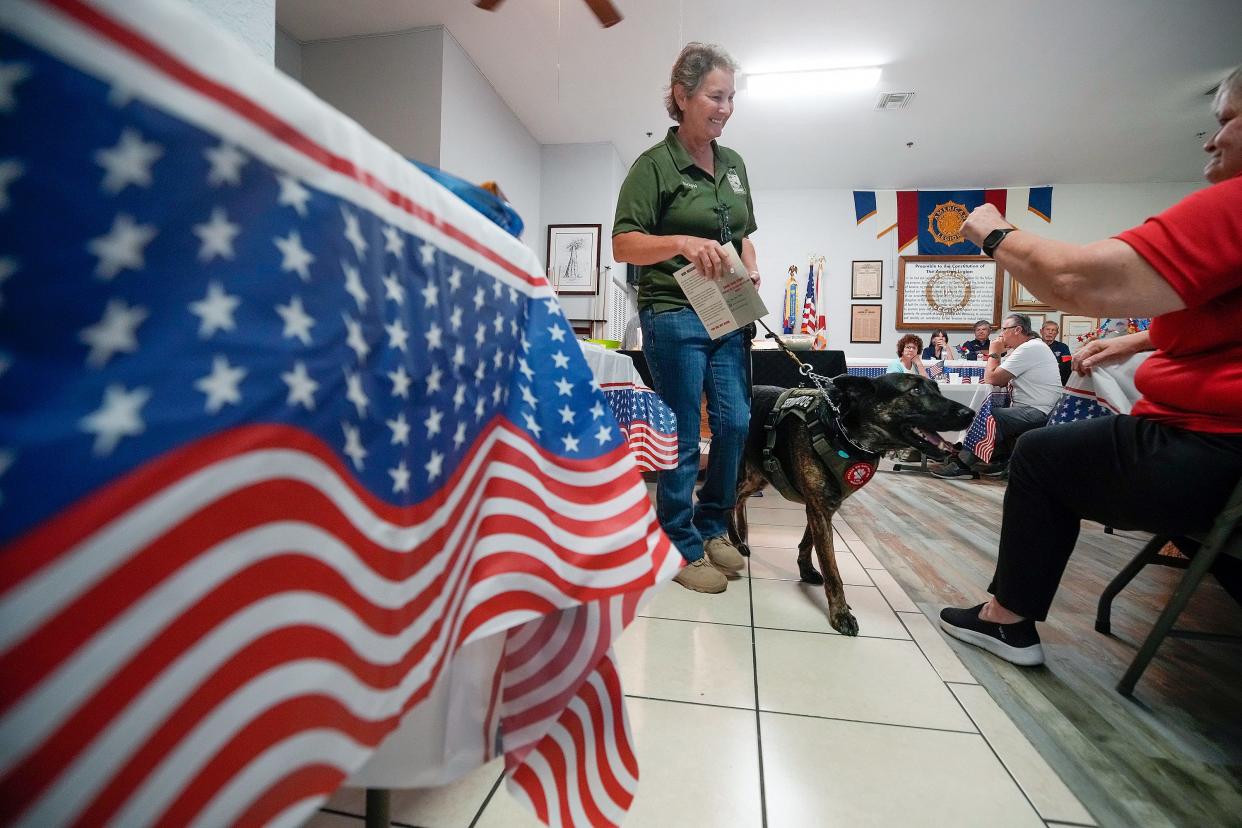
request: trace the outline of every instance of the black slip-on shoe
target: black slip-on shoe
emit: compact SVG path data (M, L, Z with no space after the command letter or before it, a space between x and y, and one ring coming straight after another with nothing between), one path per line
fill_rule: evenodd
M940 627L952 637L981 648L1011 663L1022 666L1036 666L1044 663L1044 655L1034 620L1026 620L1011 624L1000 624L983 620L979 616L984 604L969 608L943 608L940 614Z

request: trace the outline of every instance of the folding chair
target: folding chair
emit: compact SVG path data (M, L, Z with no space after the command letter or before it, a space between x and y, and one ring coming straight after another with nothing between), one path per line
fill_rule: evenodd
M1185 569L1185 574L1116 688L1124 696L1131 696L1136 683L1166 636L1203 640L1242 642L1242 636L1175 629L1174 624L1202 579L1218 556L1223 554L1242 559L1242 481L1239 481L1225 507L1218 515L1211 529L1205 535L1186 535L1203 545L1194 557L1188 560L1159 555L1159 550L1171 539L1171 535L1157 535L1125 566L1105 589L1098 603L1095 629L1100 633L1111 634L1110 616L1112 601L1144 566L1153 563Z

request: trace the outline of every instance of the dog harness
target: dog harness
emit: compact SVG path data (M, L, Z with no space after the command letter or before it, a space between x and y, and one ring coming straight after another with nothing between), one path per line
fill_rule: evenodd
M823 463L843 484L843 497L848 497L868 482L878 466L880 454L862 448L850 441L841 425L838 412L825 392L817 389L795 388L785 390L778 398L765 423L766 439L762 454L764 470L781 495L790 500L800 503L806 502L782 468L779 460L774 451L778 426L786 417L794 416L803 421L811 435L812 448Z

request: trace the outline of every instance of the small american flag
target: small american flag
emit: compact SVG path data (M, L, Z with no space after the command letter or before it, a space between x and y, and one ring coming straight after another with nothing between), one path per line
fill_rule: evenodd
M992 412L994 408L1008 407L1010 399L1008 388L994 391L984 400L967 432L963 445L985 463L990 462L996 446L996 422Z
M930 363L926 366L926 374L928 378L935 380L944 375L945 373L944 364L943 360L937 360Z
M652 586L676 570L679 559L658 527L632 458L533 254L376 141L217 31L187 5L128 0L105 9L75 0L0 5L0 291L0 821L1 825L299 824L411 716L437 722L434 738L408 748L428 758L403 766L411 785L449 782L448 755L481 763L504 751L512 791L550 825L619 825L638 781L611 644Z

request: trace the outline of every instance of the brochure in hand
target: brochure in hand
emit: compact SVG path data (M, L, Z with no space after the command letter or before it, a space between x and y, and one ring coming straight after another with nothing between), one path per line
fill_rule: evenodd
M694 310L699 316L712 339L717 339L764 316L768 312L735 249L730 245L725 245L729 255L729 268L720 279L711 279L701 274L693 263L677 271L674 275Z

